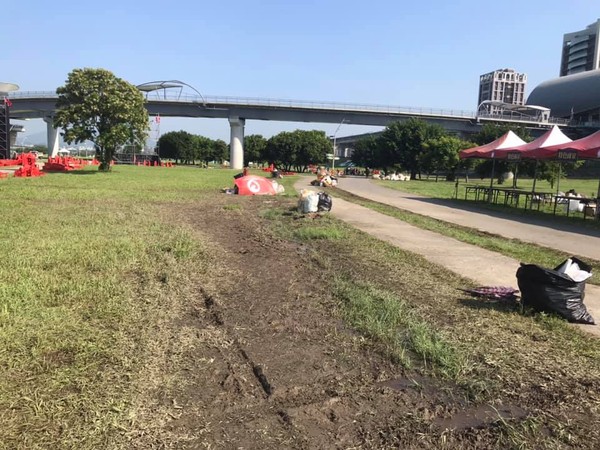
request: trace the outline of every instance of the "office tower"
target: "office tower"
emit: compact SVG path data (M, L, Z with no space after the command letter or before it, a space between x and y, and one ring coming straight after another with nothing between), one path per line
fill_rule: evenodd
M565 34L563 37L563 45L560 72L560 77L587 71L600 69L600 18L596 22L588 26L583 30Z
M527 75L519 73L512 69L500 69L480 76L478 107L486 100L494 102L498 102L517 105L523 105L525 98L525 91L527 79ZM491 104L486 107L485 111L494 114L499 113L502 108L497 105Z

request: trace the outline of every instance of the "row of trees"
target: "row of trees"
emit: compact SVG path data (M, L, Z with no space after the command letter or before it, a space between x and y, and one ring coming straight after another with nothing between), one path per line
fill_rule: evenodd
M327 153L332 151L331 145L325 133L321 131L315 131L296 130L292 132L282 132L268 139L258 134L246 136L244 140L244 154L246 162L263 163L273 163L282 170L303 172L307 170L309 164L318 164L326 161ZM204 136L194 135L185 131L167 132L160 137L158 144L160 157L171 158L186 164L193 164L197 161L209 162L214 161L220 162L229 159L229 147L223 140L213 140Z
M213 140L204 136L192 134L186 131L174 131L163 134L158 141L159 154L161 158L175 159L176 163L189 164L194 164L198 161L207 163L211 161L222 162L229 159L229 149L227 143L222 140Z
M410 119L404 122L395 122L387 126L382 135L363 138L357 142L351 159L357 166L408 171L414 180L423 173L428 174L441 172L446 174L447 179L454 180L458 171L464 171L467 175L470 169L482 178L490 176L493 164L495 164L495 172L499 178L498 182L503 182L503 174L511 170L529 176L537 174L538 178L547 180L553 185L559 177L564 176L565 172L580 163L561 163L546 161L537 162L524 160L517 164L502 160L495 161L487 160L459 159L459 152L464 149L486 144L495 140L510 130L514 132L526 142L530 142L532 138L528 130L521 127L517 128L508 124L485 124L479 133L473 135L470 142L449 134L442 128L417 119ZM512 182L516 183L516 176Z
M367 137L357 142L351 159L356 165L366 167L408 171L412 179L416 179L422 173L434 173L440 171L446 172L449 179L453 179L461 164L458 154L461 150L475 146L473 143L448 134L441 126L429 124L421 120L411 118L404 122L396 122L389 124L381 135Z

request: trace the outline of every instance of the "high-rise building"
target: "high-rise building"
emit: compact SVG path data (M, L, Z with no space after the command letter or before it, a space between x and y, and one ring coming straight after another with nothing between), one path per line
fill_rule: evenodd
M512 69L500 69L480 76L478 107L485 101L497 102L516 105L523 105L525 98L525 91L527 80L527 75L519 73ZM501 106L492 103L487 105L486 111L493 114L498 113L502 110Z
M600 18L596 22L588 26L583 30L570 33L564 34L560 72L560 77L587 71L600 69Z

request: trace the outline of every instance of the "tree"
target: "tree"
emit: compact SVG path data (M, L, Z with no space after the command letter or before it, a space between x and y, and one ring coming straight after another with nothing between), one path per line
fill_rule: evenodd
M423 145L424 149L421 159L421 165L429 174L432 170L436 172L436 182L438 178L438 172L442 171L446 172L446 180L450 181L454 181L456 177L456 172L460 164L459 153L463 149L473 147L472 143L465 141L454 136L442 136L437 138L426 140Z
M159 151L159 155L163 158L168 158L175 159L177 163L181 159L183 163L188 163L194 159L195 159L196 137L188 132L182 130L178 131L174 131L163 134L159 139L158 143Z
M292 132L282 132L272 137L267 141L267 146L266 153L268 161L274 163L277 167L281 168L285 171L290 171L295 160L297 149L297 143Z
M567 173L582 166L584 161L569 162L551 161L540 161L538 163L537 174L533 173L532 175L536 175L540 179L546 180L550 183L551 189L554 189L555 184L559 183L559 179L566 178Z
M217 159L220 161L222 157L215 158L216 153L215 150L215 141L207 137L199 135L194 135L194 159L198 159L206 163L213 160Z
M104 69L83 68L85 69L75 69L69 74L64 86L58 88L57 112L54 118L55 125L62 128L65 143L79 143L88 140L93 142L100 162L99 171L108 171L115 151L120 147L131 142L144 142L148 128L148 114L144 106L144 98L141 92L134 86Z
M282 132L270 138L267 142L266 154L267 160L286 171L290 171L293 169L300 172L305 172L309 164L317 164L325 162L327 153L333 150L325 133L321 131L315 130L308 131L304 130L296 130L292 132Z
M312 130L308 131L304 130L295 130L292 135L297 142L297 149L294 162L295 169L299 172L305 172L310 164L317 164L325 162L327 157L327 153L331 153L333 150L332 145L324 131Z
M377 137L371 136L360 138L355 145L352 154L351 159L354 164L361 167L379 167L380 165L379 151L380 143Z
M214 159L220 162L228 161L230 157L230 149L228 144L224 140L218 139L213 142Z
M424 143L429 140L438 138L444 135L445 131L439 125L431 125L419 119L411 118L404 122L394 122L388 125L381 136L381 151L387 167L398 165L409 171L411 179L416 179L417 175L421 173L421 157L424 150Z
M245 160L248 162L263 162L267 160L266 154L267 144L267 140L263 136L258 134L248 136L244 138L244 146Z

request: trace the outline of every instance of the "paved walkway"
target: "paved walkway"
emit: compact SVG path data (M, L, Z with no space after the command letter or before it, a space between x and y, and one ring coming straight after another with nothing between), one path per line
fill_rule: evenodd
M335 197L332 211L332 215L371 235L398 247L421 255L425 258L481 285L497 285L518 287L515 276L520 261L439 234L412 226L400 220ZM423 197L408 195L379 186L366 179L346 178L340 181L339 187L361 196L404 209L410 209L399 205L395 197L405 198L405 204L414 204L419 213L467 226L482 229L479 217L487 215L459 209L450 214L449 207L428 201L422 201ZM587 284L585 304L592 316L600 323L600 287ZM295 184L295 189L317 189L309 185L311 178L302 177ZM581 329L600 336L600 326L581 325ZM504 219L507 227L518 230L524 223ZM595 238L595 243L590 245L600 246L600 238ZM561 239L567 239L570 235L564 235ZM448 220L450 216L457 220Z

